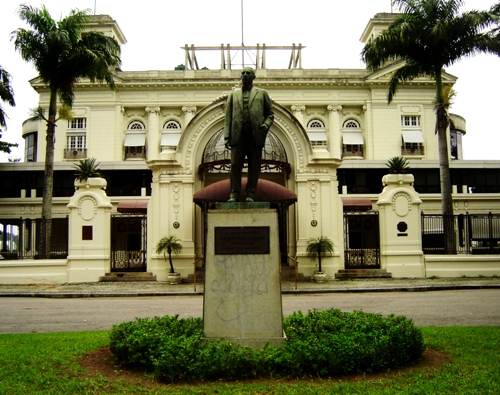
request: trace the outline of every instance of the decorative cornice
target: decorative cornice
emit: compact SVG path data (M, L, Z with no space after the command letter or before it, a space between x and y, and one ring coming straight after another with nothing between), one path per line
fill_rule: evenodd
M327 109L330 113L334 112L338 112L342 110L342 106L340 105L329 105L328 104Z
M292 105L291 108L292 112L297 113L304 113L306 106L304 105Z
M145 111L150 114L157 114L157 116L160 112L160 107L158 106L149 106L145 108Z
M197 107L195 106L183 106L182 109L183 112L186 113L190 113L194 115L196 113L197 109Z

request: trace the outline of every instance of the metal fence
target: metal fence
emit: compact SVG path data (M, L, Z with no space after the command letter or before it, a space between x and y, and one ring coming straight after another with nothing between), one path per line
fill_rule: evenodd
M42 244L46 238L43 237L45 227L41 218L32 219L28 218L21 218L17 219L8 220L8 224L11 231L8 236L10 238L9 242L5 242L6 234L3 234L0 255L6 260L35 259L40 259L43 248ZM68 255L68 249L69 221L67 217L65 218L53 218L51 228L51 242L49 259L65 259Z
M424 254L445 254L449 253L456 254L500 254L500 214L489 214L466 214L454 215L451 217L444 215L436 215L422 214L422 246ZM452 229L455 240L455 248L450 251L446 249L445 225L448 220L453 223Z

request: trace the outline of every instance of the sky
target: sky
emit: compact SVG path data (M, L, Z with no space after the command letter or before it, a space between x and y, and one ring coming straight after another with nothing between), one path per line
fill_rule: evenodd
M142 0L138 2L118 2L114 0L47 0L24 2L35 7L45 5L54 19L61 20L73 9L90 9L92 13L110 15L119 25L127 40L122 49L122 71L154 70L172 70L184 61L184 45L217 46L224 44L253 46L264 43L268 46L288 46L300 43L307 48L302 50L302 67L311 69L344 68L361 69L365 68L360 56L363 45L360 41L361 35L371 17L380 12L391 12L391 0L188 0ZM464 138L464 159L485 160L500 160L500 123L495 123L500 101L500 58L493 55L478 55L461 61L445 70L459 79L454 88L457 94L450 112L463 116L467 123L467 133ZM21 27L26 27L16 13L21 1L3 0L1 8L2 20L0 24L0 65L11 74L16 104L14 108L2 103L8 117L7 130L3 132L2 141L19 143L19 147L12 150L11 157L23 157L24 143L21 134L23 121L29 117L29 109L37 107L38 96L28 82L38 74L31 65L24 62L14 48L10 33ZM204 52L197 54L199 66L214 69L220 68L220 53L216 51L214 59ZM267 68L287 68L290 52L274 57L270 51L267 55ZM461 12L472 9L487 10L498 0L465 0ZM7 162L9 155L0 153L0 162Z

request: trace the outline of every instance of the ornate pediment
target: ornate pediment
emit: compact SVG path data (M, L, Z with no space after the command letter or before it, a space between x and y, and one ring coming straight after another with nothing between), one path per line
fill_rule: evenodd
M398 61L385 65L385 66L370 74L366 77L365 81L369 83L387 83L391 78L393 73L403 65L403 61ZM443 80L443 84L454 84L458 78L450 74L443 70L442 74ZM415 79L410 82L417 83L434 83L434 79L428 76L423 76Z

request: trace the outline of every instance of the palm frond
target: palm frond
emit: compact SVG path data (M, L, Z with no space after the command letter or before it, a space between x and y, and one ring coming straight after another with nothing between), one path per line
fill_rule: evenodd
M400 156L396 156L389 159L386 165L390 174L403 174L407 173L410 167L409 164L408 160L405 158Z
M100 171L98 167L100 163L96 163L96 158L88 158L80 160L74 164L74 169L77 171L73 174L77 177L77 180L82 181L86 180L92 177L101 177Z

